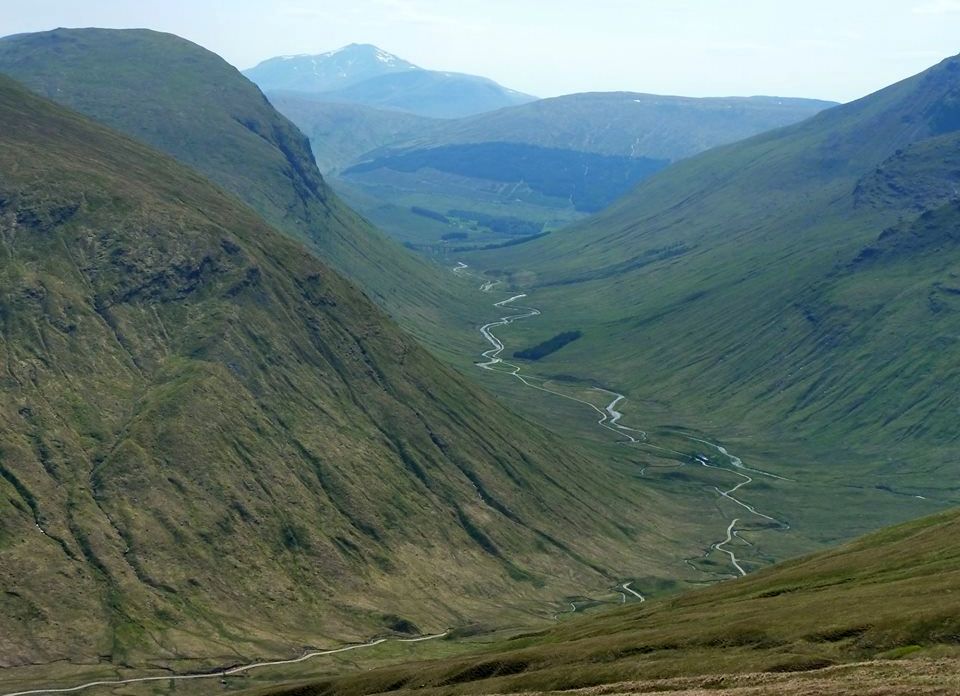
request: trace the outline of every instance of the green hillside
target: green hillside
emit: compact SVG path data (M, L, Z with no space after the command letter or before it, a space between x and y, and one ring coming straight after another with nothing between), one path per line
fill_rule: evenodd
M855 510L893 522L919 513L916 503L955 504L958 495L956 410L960 376L953 357L960 330L960 252L955 239L960 78L960 59L952 58L924 73L858 101L823 112L805 122L691 158L651 178L618 204L583 224L523 245L461 256L473 266L488 269L527 292L543 316L516 326L506 340L513 346L529 346L576 327L583 335L578 341L531 366L534 373L571 377L626 393L627 420L647 430L679 424L697 427L726 442L744 459L823 490L798 509L794 530L806 529L826 541L869 529L864 519L838 523L836 516Z
M603 685L580 693L596 694L677 693L689 696L710 693L753 694L955 694L960 688L960 514L952 512L878 532L839 549L790 562L717 587L563 623L555 628L487 643L472 656L405 665L305 686L262 692L298 696L423 693L432 694L555 693Z
M270 224L311 246L329 264L360 286L368 295L419 336L436 346L438 335L460 322L458 315L474 296L460 293L447 274L390 241L344 205L324 182L313 160L307 140L287 119L277 113L256 87L217 55L176 36L145 30L59 29L49 32L19 35L0 40L0 70L41 94L168 153L208 177L258 211Z
M38 97L4 77L0 81L0 357L0 586L0 681L33 684L57 674L111 674L122 667L194 669L299 653L304 647L397 632L408 635L472 622L529 620L549 614L563 597L611 587L623 577L659 574L687 544L691 524L669 525L661 495L628 475L616 462L591 459L514 415L433 358L342 277L233 198L175 160Z

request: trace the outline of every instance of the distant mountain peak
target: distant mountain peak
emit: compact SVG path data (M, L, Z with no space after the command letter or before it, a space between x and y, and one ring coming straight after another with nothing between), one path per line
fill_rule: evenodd
M406 69L419 69L418 67L396 55L382 49L373 44L359 43L351 43L336 49L318 54L302 54L280 57L286 60L301 58L316 59L323 59L344 58L356 60L372 60L387 66L400 66Z
M345 54L361 57L369 57L385 65L400 65L406 68L417 68L417 66L399 57L372 44L366 44L352 43L348 45L320 55L327 57L332 57L336 55Z
M372 44L352 43L337 49L317 54L297 54L280 56L266 60L246 72L247 76L266 88L320 92L345 88L366 80L394 73L418 71L419 67Z
M281 56L268 59L243 73L266 92L292 92L324 96L325 101L357 103L384 109L393 109L433 117L449 118L476 114L534 100L531 96L503 87L486 78L447 71L435 71L424 69L372 44L353 43L324 53Z

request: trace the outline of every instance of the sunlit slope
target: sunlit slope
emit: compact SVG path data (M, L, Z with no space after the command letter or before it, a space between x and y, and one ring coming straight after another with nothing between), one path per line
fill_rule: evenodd
M324 181L315 165L307 139L269 104L258 88L214 53L174 35L145 30L59 29L49 32L18 35L0 40L0 69L37 92L157 148L189 165L244 201L277 228L304 242L421 338L436 342L438 335L457 323L464 304L470 302L475 294L459 291L447 274L384 237L341 202Z
M957 480L947 475L955 462L958 373L952 356L960 330L957 295L960 254L951 229L957 210L944 206L956 197L960 86L960 60L952 58L922 74L853 103L831 109L802 123L716 150L678 164L651 179L607 211L574 228L517 247L471 255L471 264L507 272L517 286L534 291L545 321L514 341L531 346L561 330L582 329L584 338L535 365L546 374L572 374L605 382L636 397L669 401L700 426L733 436L756 436L767 444L793 440L785 456L841 464L852 454L883 468L885 485L902 473L919 473L931 492L943 486L952 495ZM916 236L922 243L900 245L873 262L872 247L891 243L892 235Z
M467 118L437 123L418 138L396 146L400 149L427 149L453 145L509 142L609 155L655 158L674 161L694 155L708 149L802 120L836 104L820 100L764 97L697 98L624 92L596 92L565 95Z
M301 646L392 631L416 632L485 619L512 620L572 592L613 585L620 573L644 573L673 538L656 499L625 477L515 417L430 356L352 285L234 199L176 161L36 96L4 77L0 81L0 362L0 666L111 662L143 667L189 658L192 667L299 652Z
M390 668L326 683L274 692L288 694L442 693L446 694L537 693L607 684L603 691L585 693L714 693L761 694L956 693L958 678L957 644L960 634L960 515L953 512L888 529L831 551L786 563L710 589L568 622L550 630L489 644L476 656ZM907 656L953 656L945 662L868 663L851 670L823 670L831 665ZM749 672L768 672L748 677L738 676ZM703 674L715 674L709 679L691 678Z

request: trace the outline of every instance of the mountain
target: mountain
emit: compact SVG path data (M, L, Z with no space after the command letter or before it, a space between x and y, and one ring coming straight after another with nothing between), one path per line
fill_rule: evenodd
M771 97L696 98L624 92L577 93L543 100L491 113L441 124L422 139L398 146L402 150L413 148L427 149L453 145L506 142L572 150L603 155L643 157L676 161L715 147L798 122L837 104L821 100Z
M411 71L421 71L417 66L372 45L354 43L340 49L317 55L297 55L273 57L243 72L249 79L265 90L288 90L311 93L332 91L348 87L375 77Z
M391 242L342 203L323 180L312 157L307 140L295 126L274 110L257 88L217 55L177 36L145 30L61 29L0 39L0 70L41 94L161 150L192 167L252 207L270 223L314 249L328 263L353 281L405 326L432 343L459 320L455 314L468 305L475 293L460 295L446 273Z
M621 92L578 94L542 100L468 118L423 124L419 133L381 133L378 146L340 165L333 184L371 219L394 236L413 243L435 247L446 233L467 234L457 246L481 246L508 240L487 225L477 224L485 216L522 219L539 230L557 228L605 208L645 179L671 163L714 147L803 120L834 104L824 101L767 97L700 99ZM323 105L298 104L295 110L278 101L278 107L303 128L323 118ZM432 210L448 219L443 226L425 227L410 220L410 207ZM336 147L336 139L321 133L310 141L319 158ZM475 218L449 211L475 212Z
M564 622L555 628L492 641L474 654L388 668L300 687L276 688L268 693L289 696L316 696L333 693L354 696L386 692L401 694L541 694L545 693L676 694L695 696L702 694L832 694L850 696L867 693L953 694L960 688L960 663L957 653L960 577L960 514L952 512L885 530L831 551L785 563L740 580L670 598Z
M0 386L0 658L5 686L76 673L88 678L138 666L198 669L285 654L331 640L359 640L377 633L408 635L471 620L525 618L548 598L614 582L619 573L648 573L670 532L654 495L612 464L593 459L504 410L494 399L439 362L397 327L354 286L232 196L180 162L39 97L4 76L0 80L0 354L4 368Z
M420 70L376 77L347 87L321 94L327 101L365 104L384 109L394 109L432 118L455 118L492 111L507 107L534 101L535 97L506 88L487 78L460 73Z
M952 358L960 331L960 247L956 244L957 154L960 138L960 59L951 58L925 72L855 102L829 109L804 122L687 159L652 177L611 208L575 227L517 246L461 256L474 267L494 269L543 312L539 320L520 327L512 339L519 345L533 345L575 327L583 337L530 367L538 372L605 385L627 395L635 405L626 416L652 433L657 424L694 423L726 441L743 457L822 490L802 505L782 499L803 517L792 524L833 534L865 529L855 515L882 510L890 521L912 514L918 504L955 504L960 486L955 465L959 437L954 426L960 376Z
M360 104L436 118L451 118L481 113L532 101L536 98L503 87L486 78L458 73L425 70L371 45L352 44L339 50L319 55L287 56L272 58L243 73L273 98L275 94L311 95L327 102Z

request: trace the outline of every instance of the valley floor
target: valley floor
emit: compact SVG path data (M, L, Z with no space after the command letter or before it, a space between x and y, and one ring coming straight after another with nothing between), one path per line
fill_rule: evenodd
M742 459L693 428L672 426L649 432L620 423L628 396L614 390L575 379L566 380L539 375L529 362L506 360L507 346L498 334L520 322L541 317L539 308L520 305L528 302L527 295L501 291L504 298L491 304L505 315L478 328L489 349L483 352L476 367L511 380L485 380L487 386L515 402L510 405L522 409L528 398L546 426L560 432L571 433L570 420L574 418L587 435L604 439L629 450L637 477L648 479L652 485L660 485L669 496L687 498L687 504L703 509L701 534L712 534L716 537L695 557L678 556L675 575L694 585L745 575L748 570L769 564L773 557L782 558L806 549L792 539L769 541L766 532L788 533L792 526L782 518L793 512L783 505L791 496L788 489L798 482L791 478L744 465ZM772 515L743 498L751 486L768 493L763 505L780 504ZM501 281L484 280L478 289L495 300ZM473 276L478 284L481 279L466 263L458 262L451 270L458 276ZM767 548L771 544L777 549L774 557ZM774 489L786 489L769 496Z

